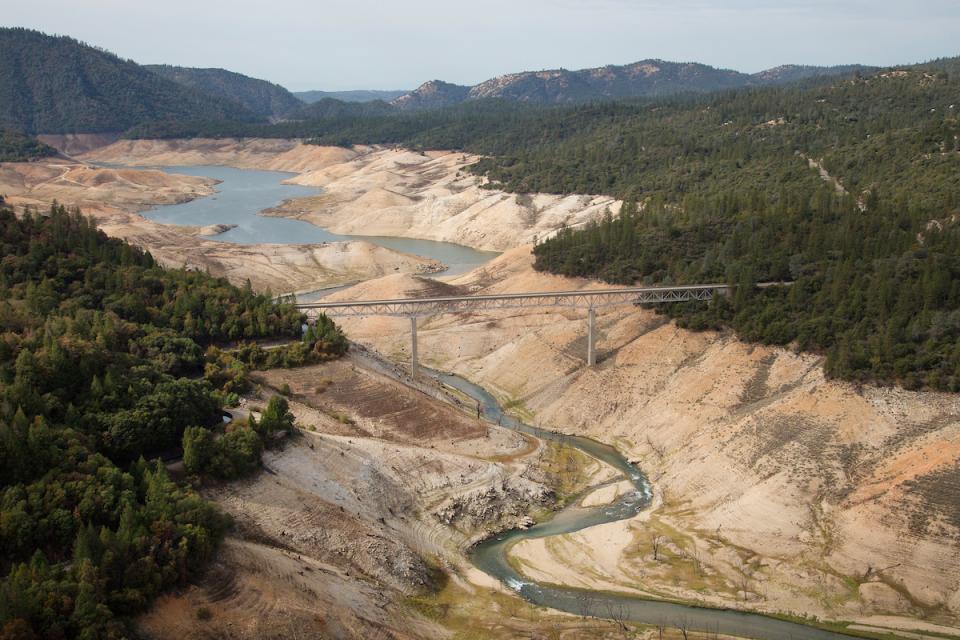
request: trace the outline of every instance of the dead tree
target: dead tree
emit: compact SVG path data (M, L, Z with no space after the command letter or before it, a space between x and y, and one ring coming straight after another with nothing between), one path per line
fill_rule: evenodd
M704 574L702 558L701 552L696 545L696 543L692 543L691 548L684 552L686 556L693 564L696 574L702 577Z
M687 621L680 621L676 626L676 627L682 636L684 640L689 640L689 630Z
M746 602L749 598L750 589L754 576L754 569L749 563L745 563L742 559L738 563L738 571L737 582L739 589L743 594L743 600Z
M657 456L660 461L664 460L666 454L665 449L662 445L656 445L652 440L648 434L646 437L646 442L648 446Z
M651 545L653 553L653 561L660 561L660 550L662 546L666 541L666 537L655 533L651 535Z
M577 609L580 616L584 619L594 616L593 615L596 603L595 597L592 592L584 591L580 591L576 597Z
M613 620L619 630L626 639L629 634L629 629L625 623L626 612L624 604L621 602L614 603L613 601L607 601L605 604L607 616L609 619Z

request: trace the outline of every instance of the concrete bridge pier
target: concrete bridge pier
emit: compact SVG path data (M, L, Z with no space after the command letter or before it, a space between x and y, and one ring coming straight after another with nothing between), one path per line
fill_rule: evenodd
M411 330L411 374L414 379L418 376L418 354L417 331L417 316L410 316Z
M588 310L587 356L587 366L591 367L595 365L596 361L595 342L595 309L591 306Z

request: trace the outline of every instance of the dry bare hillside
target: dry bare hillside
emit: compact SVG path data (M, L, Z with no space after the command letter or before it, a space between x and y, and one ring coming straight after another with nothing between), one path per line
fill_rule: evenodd
M518 616L524 604L467 564L462 551L476 537L524 522L528 514L554 504L550 475L537 467L544 459L538 441L475 419L430 384L412 388L396 381L394 368L359 352L348 359L299 369L257 374L266 396L247 398L238 413L256 412L273 390L286 383L291 387L291 408L305 433L264 456L264 471L247 480L206 487L204 495L234 517L236 526L204 579L180 593L164 596L139 621L140 630L151 638L451 638L456 631L485 629L489 637L531 637L543 620L577 629L582 623L531 609ZM604 481L600 465L584 460L582 482Z
M421 323L420 354L429 363L458 372L512 401L543 424L613 443L641 462L658 490L658 507L632 522L610 524L558 540L527 542L514 549L515 558L531 576L555 582L631 590L698 601L860 622L865 626L922 628L926 625L960 626L960 398L953 395L856 386L824 379L819 357L741 343L729 334L685 332L648 310L620 308L600 313L599 365L593 369L584 368L585 323L580 312L509 311L456 318L440 316ZM528 249L520 248L451 283L460 290L486 293L577 288L597 285L533 272ZM404 320L371 319L345 322L350 336L400 360L409 352ZM419 294L427 285L417 278L393 276L335 294L340 298ZM654 537L660 537L658 558L653 558Z
M62 160L40 163L0 163L0 194L6 195L6 202L18 208L29 206L42 211L54 200L71 207L76 206L95 219L103 232L148 249L164 266L202 269L240 285L249 280L255 289L262 291L287 292L347 284L396 272L426 274L444 268L438 261L395 251L363 241L295 245L257 244L243 245L204 239L199 235L213 235L230 227L184 227L153 222L135 213L157 205L174 204L214 194L216 181L207 178L167 173L157 170L102 167ZM299 162L294 153L281 162Z
M443 151L422 153L376 147L339 148L308 145L282 140L198 140L122 140L82 155L84 160L125 164L162 165L192 165L215 164L299 173L289 182L323 188L321 195L291 200L271 210L268 214L303 219L339 234L384 235L454 242L480 249L505 250L550 235L562 226L576 227L601 216L607 209L616 214L621 203L609 197L583 195L561 196L542 194L518 195L482 188L482 180L462 170L479 159L472 155Z
M357 151L336 147L323 147L303 144L295 140L269 139L191 139L187 140L119 140L107 145L93 148L78 157L85 161L133 165L155 166L178 165L219 165L243 168L291 172L296 173L320 169L328 165L348 161L357 155Z

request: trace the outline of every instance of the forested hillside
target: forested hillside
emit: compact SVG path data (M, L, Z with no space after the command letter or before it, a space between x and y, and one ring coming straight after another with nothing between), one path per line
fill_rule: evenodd
M324 98L302 106L286 114L288 119L309 121L342 119L347 118L363 118L389 115L394 113L395 109L381 100L348 102L331 98Z
M683 324L697 328L731 326L747 339L779 344L796 341L801 348L826 353L828 373L847 379L893 381L912 387L960 390L960 123L960 77L942 71L902 70L813 90L768 91L715 98L693 107L661 105L636 118L611 113L609 123L537 149L483 162L479 169L514 190L578 190L614 193L632 201L622 216L579 231L567 231L535 248L538 269L623 283L728 282L742 287L731 300L719 300L706 311L696 306L673 309ZM749 285L764 281L790 281L791 287L754 292Z
M0 127L0 162L19 162L30 161L56 155L56 150L33 137L14 131Z
M241 74L218 68L191 68L167 65L145 65L145 68L176 83L206 94L235 101L260 117L281 117L305 105L284 87L267 81L249 77Z
M326 98L330 98L346 102L370 102L379 100L387 102L403 95L409 92L408 90L358 90L332 91L313 90L309 91L293 92L294 96L306 103L312 103Z
M125 130L139 123L155 120L208 119L255 120L256 116L234 101L215 97L193 90L161 77L132 62L66 37L55 37L20 28L0 28L0 125L31 133L106 132Z
M248 345L235 352L219 351L214 343L242 338L300 336L302 316L295 309L201 273L160 269L148 253L104 236L84 217L55 206L48 214L16 218L10 210L0 211L0 436L0 638L129 638L126 620L164 589L183 584L209 560L229 523L188 486L171 481L163 464L149 459L187 444L190 471L231 478L258 467L260 451L274 430L291 427L284 402L272 402L261 421L229 426L224 434L220 407L247 386L246 371L257 366L287 366L342 354L346 341L329 320L289 347L267 351Z

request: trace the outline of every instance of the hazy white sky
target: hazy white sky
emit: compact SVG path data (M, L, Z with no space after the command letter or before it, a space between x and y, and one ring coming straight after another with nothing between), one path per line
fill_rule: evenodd
M4 26L22 26L75 37L141 63L167 63L188 66L221 67L277 82L293 90L377 88L405 89L435 78L469 85L506 72L559 67L574 68L626 63L647 58L700 62L750 72L786 63L823 64L856 63L891 65L960 54L960 0L482 0L470 2L447 0L0 0L0 20Z

